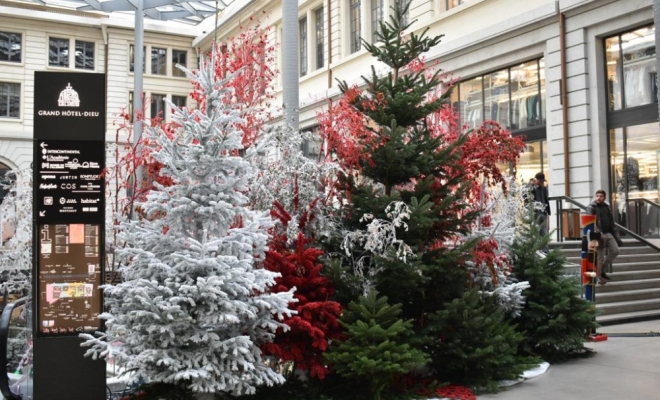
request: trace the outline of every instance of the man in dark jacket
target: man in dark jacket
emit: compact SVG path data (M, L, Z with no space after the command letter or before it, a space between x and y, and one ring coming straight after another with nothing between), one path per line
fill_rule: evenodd
M595 196L595 200L590 203L586 210L588 215L596 215L596 229L601 232L601 238L599 242L597 250L598 264L598 273L599 283L603 284L611 279L605 271L611 272L613 260L619 255L619 247L615 231L615 222L612 210L610 206L606 201L606 192L603 190L598 190Z
M535 204L535 216L537 221L540 226L540 235L543 236L547 235L548 231L548 225L547 221L548 217L551 213L550 208L548 190L545 184L545 176L541 171L535 175L534 185L531 192L533 196ZM542 250L547 253L549 248L547 246Z

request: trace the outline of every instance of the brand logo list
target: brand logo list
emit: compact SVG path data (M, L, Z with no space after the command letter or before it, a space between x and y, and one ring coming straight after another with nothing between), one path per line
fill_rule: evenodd
M37 210L38 218L81 218L96 218L103 215L103 162L105 151L102 142L98 149L91 146L96 142L59 140L53 139L36 139L35 146L36 163L35 174L37 181L38 196L37 205L44 208Z

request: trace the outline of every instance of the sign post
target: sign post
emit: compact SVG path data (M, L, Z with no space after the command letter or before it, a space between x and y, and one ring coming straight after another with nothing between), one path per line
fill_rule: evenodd
M105 186L101 176L105 163L105 74L45 72L37 71L35 75L33 186L34 194L33 229L34 235L33 300L34 330L33 361L34 400L73 399L97 400L106 399L105 362L85 358L79 333L93 333L103 328L99 317L103 307L103 296L100 287L104 282L104 238Z

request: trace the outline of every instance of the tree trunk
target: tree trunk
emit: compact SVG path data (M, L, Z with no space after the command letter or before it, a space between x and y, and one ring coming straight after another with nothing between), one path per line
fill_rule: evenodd
M282 0L282 68L283 90L284 115L286 124L290 125L293 129L298 130L299 126L299 117L298 113L299 101L299 46L298 0Z

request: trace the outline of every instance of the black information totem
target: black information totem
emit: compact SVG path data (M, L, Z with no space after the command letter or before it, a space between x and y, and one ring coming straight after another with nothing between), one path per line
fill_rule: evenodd
M80 332L93 333L103 328L99 315L103 308L103 295L100 287L104 282L104 244L105 186L102 175L105 164L105 145L106 103L105 74L50 72L35 72L34 95L34 143L33 166L34 213L33 217L34 261L33 265L34 365L34 400L78 399L86 400L106 399L105 362L85 357Z

